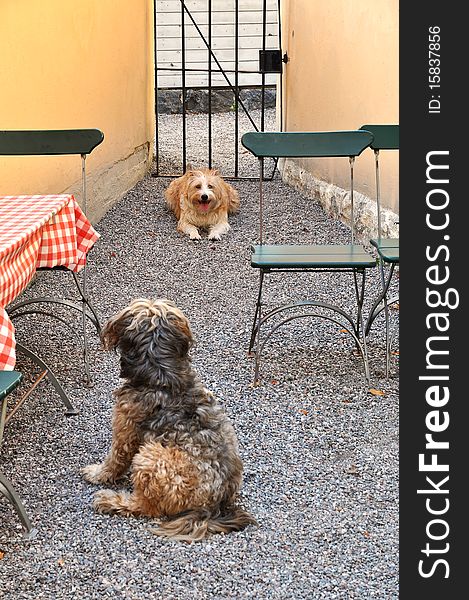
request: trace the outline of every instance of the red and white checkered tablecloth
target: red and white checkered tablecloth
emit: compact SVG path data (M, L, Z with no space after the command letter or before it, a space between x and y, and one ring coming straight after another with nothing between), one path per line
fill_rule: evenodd
M66 266L77 273L85 264L87 253L99 237L73 196L68 194L60 195L0 196L0 369L13 370L16 361L14 327L5 310L6 306L16 298L26 287L38 267Z

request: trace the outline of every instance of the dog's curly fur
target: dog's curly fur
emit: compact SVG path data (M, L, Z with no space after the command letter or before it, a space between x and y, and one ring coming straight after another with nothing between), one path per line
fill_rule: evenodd
M193 240L201 239L199 228L209 228L208 239L217 240L231 228L228 222L228 214L236 212L239 207L239 193L221 177L217 169L190 169L182 176L172 181L165 193L166 201L178 220L177 230L187 235Z
M205 388L192 367L189 351L194 341L188 320L175 304L167 300L137 299L107 322L102 332L104 349L117 349L120 353L120 376L126 381L115 392L111 448L103 463L85 467L82 471L85 478L92 483L111 483L124 475L130 466L133 492L102 490L95 493L94 506L99 512L161 518L160 523L153 531L158 535L189 541L200 540L210 534L240 530L255 522L254 518L235 504L242 479L242 463L239 455L237 438L232 424L212 394Z

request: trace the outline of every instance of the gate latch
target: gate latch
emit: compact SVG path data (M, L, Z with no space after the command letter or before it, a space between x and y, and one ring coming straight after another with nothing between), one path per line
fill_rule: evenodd
M282 73L282 59L281 50L259 50L259 73Z

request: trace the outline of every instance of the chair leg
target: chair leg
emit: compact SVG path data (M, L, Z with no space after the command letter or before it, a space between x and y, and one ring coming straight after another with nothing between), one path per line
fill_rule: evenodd
M89 352L87 335L86 326L86 306L85 301L83 301L82 308L82 321L83 343L83 356L84 368L85 372L84 381L86 386L92 386L92 381L90 371L89 356Z
M370 376L367 345L365 332L366 328L364 321L363 309L365 290L366 271L353 271L357 306L356 316L350 315L336 306L320 302L306 301L296 304L282 306L273 310L263 317L262 312L262 298L264 271L260 269L260 276L259 291L251 334L249 349L249 356L255 356L254 385L258 385L260 381L259 375L261 356L265 344L269 338L278 328L294 319L302 317L317 317L327 319L344 327L343 323L325 315L314 313L307 313L289 317L276 324L261 343L261 325L274 315L286 309L290 309L296 306L315 306L329 309L347 319L348 323L347 330L352 336L363 360L365 377L368 385L370 385ZM360 286L357 276L360 272L362 277ZM256 344L255 353L251 352Z
M372 326L375 319L382 310L381 305L383 302L383 298L382 294L383 293L379 294L371 308L369 313L365 327L365 336L368 337Z
M72 275L74 279L76 286L81 298L83 306L83 313L88 309L92 313L87 315L90 319L94 325L99 335L101 328L99 319L95 310L85 292L82 288L79 282L78 277L76 273L72 271ZM84 268L86 269L86 265Z
M361 286L359 287L357 279L357 271L354 271L354 281L357 305L357 313L356 332L357 340L361 340L361 348L359 348L361 351L364 364L365 378L369 387L370 383L370 377L368 355L366 337L366 328L363 315L363 306L365 294L365 284L366 272L362 271L361 276L362 274Z
M34 531L30 520L19 497L11 484L0 470L0 493L9 500L15 509L27 534L31 535Z
M251 336L249 351L252 355L252 350L255 340L256 342L255 363L254 380L253 385L259 385L259 373L261 349L260 334L260 330L262 318L262 295L264 275L263 270L260 270L259 291Z
M69 300L50 297L39 297L13 304L15 306L9 306L7 311L9 316L12 320L16 318L30 314L42 314L59 320L71 330L73 331L73 329L67 321L58 315L48 311L35 309L27 310L21 310L30 305L48 303L68 307L82 313L84 304L83 302L77 303ZM93 313L89 308L89 304L86 304L86 317L93 323L99 335L100 331L100 325L97 321Z
M383 262L381 259L380 264L380 274L381 278L385 317L385 346L386 350L385 375L387 379L389 377L390 369L391 345L389 307L387 297L387 293L393 273L395 264L391 264L387 280L385 275Z
M392 340L390 333L390 324L389 305L397 299L388 300L388 292L395 267L395 263L391 263L388 275L386 276L384 265L382 258L379 262L380 277L381 283L381 292L374 304L370 313L366 326L366 335L368 335L375 318L383 309L385 314L385 377L388 378L390 371L390 363Z
M248 352L249 356L253 356L252 352L256 338L258 330L258 318L261 306L261 299L262 293L264 272L260 269L260 276L258 296L257 300L255 313L253 321L249 346Z
M261 314L261 306L259 306L258 315L257 335L256 344L255 366L254 379L253 383L255 386L259 384L259 371L260 365L261 351L260 330L262 317Z
M86 321L87 309L89 309L93 316L92 320L99 334L101 329L98 317L93 307L92 306L86 293L86 264L83 270L83 286L81 286L76 273L72 271L72 273L74 280L82 301L82 324L83 346L83 357L85 373L85 385L90 386L92 385L92 380L90 372L89 355L88 336L87 338Z
M40 297L26 300L9 307L8 313L11 319L29 314L43 314L59 320L71 329L71 326L61 317L51 312L36 310L17 312L21 309L32 304L45 303L49 303L61 305L74 309L80 312L82 316L83 359L85 374L85 384L89 386L92 382L90 373L89 348L86 326L86 321L87 317L91 321L99 335L101 331L101 326L97 314L89 300L85 290L80 283L77 275L74 271L69 271L72 275L81 300L80 303L68 300L49 297Z
M376 299L370 311L367 321L365 331L367 336L368 336L372 326L375 319L384 309L387 302L388 306L397 300L397 298L394 300L387 300L387 295L391 281L395 265L391 263L391 269L389 275L383 285L383 277L381 271L382 267L381 261L379 261L380 268L381 288L382 288L380 293Z
M67 409L65 413L66 416L73 416L79 414L79 411L73 407L67 395L59 382L50 368L42 359L30 350L18 342L16 344L18 350L26 356L41 368L47 372L47 377L61 398L63 403Z

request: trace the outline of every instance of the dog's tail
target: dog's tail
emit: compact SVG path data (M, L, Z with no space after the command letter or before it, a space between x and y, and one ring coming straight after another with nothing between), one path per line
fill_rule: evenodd
M234 507L221 514L221 511L213 512L204 508L185 511L163 521L155 528L150 530L157 535L175 540L185 541L189 542L202 540L212 534L233 532L242 530L249 525L257 525L256 521L249 513L238 507Z

